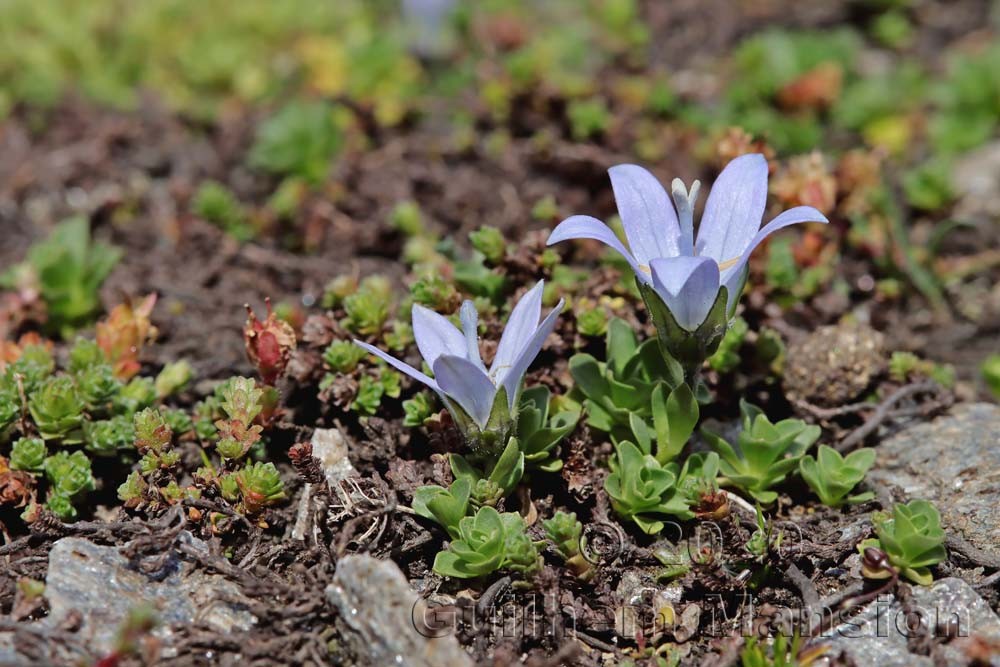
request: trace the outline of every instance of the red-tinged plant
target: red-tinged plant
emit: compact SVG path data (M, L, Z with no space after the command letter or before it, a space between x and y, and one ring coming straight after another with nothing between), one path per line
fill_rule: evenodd
M19 508L27 505L29 501L33 500L35 483L32 475L26 472L18 470L10 470L6 459L0 455L0 506L5 505Z
M823 156L818 150L809 154L793 157L779 169L778 173L771 182L771 191L782 204L789 207L802 206L811 206L827 214L835 208L837 190L837 181L827 166Z
M769 171L773 173L775 152L765 141L755 138L740 127L728 127L715 143L715 164L720 170L732 160L744 154L757 153L762 153L769 162Z
M214 422L220 436L216 446L219 453L224 459L238 459L245 455L261 438L262 427L253 423L255 419L261 412L261 401L264 391L257 387L253 379L238 377L231 379L222 392L222 399L221 407L228 418Z
M138 355L144 345L156 338L157 330L152 325L149 318L157 300L155 292L143 298L136 304L129 300L114 307L108 317L96 325L96 340L108 361L112 364L115 376L123 380L128 380L135 376L140 370Z
M844 74L842 66L835 62L823 62L788 84L777 93L778 101L783 108L791 110L816 109L823 109L832 105L839 99L842 88Z
M12 363L18 360L21 356L25 348L31 345L42 345L47 349L51 351L53 346L52 342L44 339L36 332L29 332L22 335L16 342L12 341L0 340L0 372L4 369L8 363Z
M296 346L295 330L286 322L278 318L272 309L270 300L266 299L267 316L263 321L258 320L251 307L247 305L248 318L244 330L244 337L247 354L250 361L255 365L264 384L273 385L285 369Z

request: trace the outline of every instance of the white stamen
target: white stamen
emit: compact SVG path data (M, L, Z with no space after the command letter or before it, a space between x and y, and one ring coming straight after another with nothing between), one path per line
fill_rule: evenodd
M694 254L694 235L693 214L694 208L700 188L700 182L696 180L688 191L681 179L675 178L671 183L672 195L677 212L681 233L680 241L681 245L680 251L682 255L690 256Z

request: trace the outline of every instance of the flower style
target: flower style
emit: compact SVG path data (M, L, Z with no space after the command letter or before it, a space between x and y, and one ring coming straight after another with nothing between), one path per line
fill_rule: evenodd
M545 340L552 331L564 303L562 299L540 323L544 281L540 281L515 304L498 345L494 360L488 370L484 364L479 353L477 327L478 314L472 302L465 300L460 309L461 331L442 315L416 304L412 308L412 325L415 339L421 355L434 374L433 378L363 341L353 340L356 344L385 361L398 370L428 386L437 393L475 449L478 444L503 446L512 429L523 378L529 366L540 351ZM488 443L480 443L480 436L492 433L495 437L487 437Z
M678 326L693 333L708 317L723 287L727 295L727 313L732 314L746 277L746 265L752 251L771 234L789 225L804 222L828 222L825 216L810 206L799 206L785 211L761 228L768 190L768 166L763 154L747 154L732 160L719 175L708 198L696 238L694 233L693 212L700 186L696 180L688 191L680 179L674 179L671 187L673 201L654 176L642 167L628 164L611 167L609 174L628 244L627 249L607 225L593 217L580 215L572 216L558 225L547 240L549 245L569 239L593 239L603 242L618 252L629 262L640 284L650 287L668 308Z

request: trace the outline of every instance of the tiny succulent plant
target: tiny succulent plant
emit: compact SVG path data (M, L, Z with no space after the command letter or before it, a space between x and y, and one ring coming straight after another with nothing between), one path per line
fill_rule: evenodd
M539 282L521 298L513 310L499 344L491 367L487 369L480 356L478 341L478 314L471 300L463 303L460 313L462 329L458 329L445 317L419 305L413 305L412 318L416 343L425 362L434 372L434 378L362 341L356 343L400 371L426 385L436 392L450 412L473 451L482 454L497 454L505 445L514 428L515 408L520 398L522 381L528 367L540 351L545 340L554 327L562 301L540 323L543 283Z
M10 465L12 469L38 473L43 471L44 462L49 452L43 439L32 437L22 437L13 443L10 458Z
M184 390L187 387L193 376L193 370L189 362L185 360L181 360L173 362L167 363L157 375L154 381L154 387L158 398L162 399L173 395Z
M121 251L115 247L91 240L89 221L83 217L75 217L59 224L48 238L36 244L29 250L26 264L46 306L47 327L54 332L71 331L84 325L96 314L100 306L99 288L121 257Z
M82 442L85 404L72 378L64 375L49 377L30 398L28 403L29 409L41 436L47 440L60 440L65 444L74 444Z
M151 377L133 377L129 382L122 387L116 400L116 409L125 414L132 414L153 404L156 399L155 384Z
M784 535L781 531L775 532L773 523L768 521L759 504L755 508L756 529L745 544L745 550L759 561L763 562L772 550L779 547Z
M147 408L134 415L133 422L135 437L135 447L142 456L140 463L140 469L145 475L162 468L166 469L175 465L179 460L179 454L170 449L173 436L172 430L158 409L152 408Z
M99 456L114 456L119 452L133 448L136 435L132 419L125 415L117 415L108 419L97 421L89 421L84 423L84 446L87 451Z
M428 391L422 391L415 394L409 399L405 400L402 405L405 413L404 422L404 426L413 427L421 426L428 420L432 418L436 411L434 395Z
M595 571L592 563L585 557L584 550L583 525L577 518L576 514L559 511L550 519L543 521L543 527L556 552L564 561L569 569L580 579L586 581L593 577Z
M689 190L679 179L674 179L669 195L653 175L639 166L625 164L610 168L609 174L629 247L624 246L611 228L593 217L577 215L564 220L549 236L549 245L571 239L593 239L604 243L623 256L633 271L656 328L664 352L682 364L690 381L704 360L714 352L722 338L746 279L748 257L769 235L788 225L809 221L828 222L824 215L812 207L802 206L787 210L760 229L767 198L768 163L763 155L753 154L737 157L721 172L709 195L696 239L693 216L700 185L697 180Z
M819 445L816 457L807 454L800 460L799 470L802 477L824 505L833 507L864 502L873 498L875 492L867 492L854 495L849 495L854 488L863 480L866 473L875 464L875 450L864 448L853 452L844 457L833 448L826 445Z
M77 450L71 454L65 451L60 451L44 460L43 468L50 485L50 490L45 506L63 521L74 520L78 514L73 502L96 487L96 483L92 475L90 459L81 451Z
M448 549L437 554L433 568L440 575L461 578L475 578L506 568L529 577L540 569L541 562L537 547L526 534L523 519L516 513L500 513L492 507L484 506L473 516L466 516L459 521L455 537L449 545Z
M866 549L874 547L885 553L890 564L903 576L918 584L929 585L933 579L929 567L944 561L948 556L944 546L945 534L940 524L940 514L932 504L924 500L914 500L906 504L895 504L891 518L887 513L876 513L873 517L873 526L877 538L863 541L858 548L863 556ZM884 568L874 569L866 566L862 571L865 576L871 578L887 578L893 575Z
M7 364L2 377L3 383L8 390L16 390L18 381L26 394L34 393L45 379L49 377L55 370L55 362L49 347L41 343L34 343L25 346L21 352L20 356L12 363Z
M470 233L469 237L471 245L484 256L485 260L491 264L496 265L502 261L507 249L507 244L502 234L497 228L489 226L484 226Z
M323 354L323 360L329 366L332 371L340 373L348 373L354 370L365 355L365 351L352 343L344 340L335 340L326 349Z
M820 428L796 419L788 419L773 423L757 408L742 401L743 427L735 447L721 437L704 429L702 431L709 444L720 456L720 469L725 481L747 493L760 503L768 505L777 500L777 493L771 489L783 481L789 473L796 469L802 456L820 435Z
M261 437L262 427L252 423L262 409L261 402L264 391L256 386L256 382L250 378L236 377L228 381L221 391L221 408L227 418L214 422L220 436L215 448L224 459L241 459Z
M141 367L137 356L144 345L156 337L157 331L150 321L150 317L157 300L156 294L151 294L137 301L127 300L113 308L107 318L96 324L96 343L104 353L106 361L112 365L115 376L124 381L131 379L139 373Z
M661 465L652 455L644 453L632 442L624 441L616 444L615 455L611 460L611 473L605 481L605 489L610 498L613 509L624 518L632 520L647 534L659 533L664 525L662 518L666 515L685 520L694 517L687 499L678 486L679 472L676 464Z
M358 286L356 290L344 297L342 303L346 316L341 323L346 329L356 334L368 336L378 334L389 317L391 300L391 285L384 276L367 276Z
M286 498L283 483L278 472L273 463L254 462L248 464L233 475L241 497L241 508L244 513L252 515L257 514L264 508L275 504Z

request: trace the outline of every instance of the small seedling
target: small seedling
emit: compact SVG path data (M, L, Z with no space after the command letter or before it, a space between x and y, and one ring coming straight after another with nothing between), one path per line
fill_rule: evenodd
M726 483L736 486L764 505L769 505L777 499L777 493L771 489L783 481L789 473L798 467L800 459L805 452L819 437L821 428L796 419L787 419L774 424L757 408L745 402L740 402L743 415L743 427L735 447L719 436L703 429L702 432L711 447L717 451L721 459L720 468Z
M624 441L616 445L616 455L611 461L611 473L605 481L605 487L615 511L624 518L633 520L647 535L661 532L664 524L660 517L670 516L682 519L689 519L694 517L687 500L678 487L678 470L676 464L661 465L652 455L642 453L638 447L630 442Z
M541 567L537 546L525 535L523 519L516 513L500 513L490 506L480 507L475 516L465 517L459 521L456 538L451 542L447 550L437 553L433 568L440 575L460 578L473 578L485 575L506 567L525 576L531 576Z
M263 508L276 504L287 497L285 493L283 483L278 472L273 463L254 462L248 464L242 469L234 474L236 484L239 490L242 500L241 512L251 515L258 514Z
M873 547L885 553L891 563L903 576L920 585L928 585L933 581L929 567L946 560L947 554L944 546L945 534L940 524L940 514L932 504L924 500L914 500L906 504L896 504L891 517L881 512L873 515L873 525L877 538L863 541L858 548L863 556L866 548ZM885 578L892 575L883 569L878 570L866 569L863 574L870 578Z
M62 333L69 332L87 324L100 308L99 293L100 286L120 259L121 251L114 247L91 239L90 224L85 217L76 217L63 222L56 227L48 238L36 244L29 250L26 264L46 306L48 320L46 324L49 330ZM7 286L12 286L7 278Z
M28 403L29 409L41 436L46 440L58 440L65 444L77 444L83 441L83 426L85 406L74 382L69 376L61 375L51 377L43 382L42 386L30 398Z
M332 106L323 102L311 103L291 102L262 124L249 156L251 166L282 176L297 177L314 184L321 183L326 177L332 159L341 148L343 141L342 133L335 121Z
M583 527L582 523L577 520L576 514L559 511L550 519L543 521L543 525L546 535L559 555L565 562L568 568L580 579L586 581L593 577L594 571L592 563L587 560L583 553L584 546Z
M826 445L820 445L815 459L809 454L800 459L799 470L802 477L824 505L832 507L840 507L846 504L855 504L867 501L874 497L874 491L853 495L848 495L864 478L867 471L874 465L876 454L873 449L860 449L851 453L844 457L834 449Z

